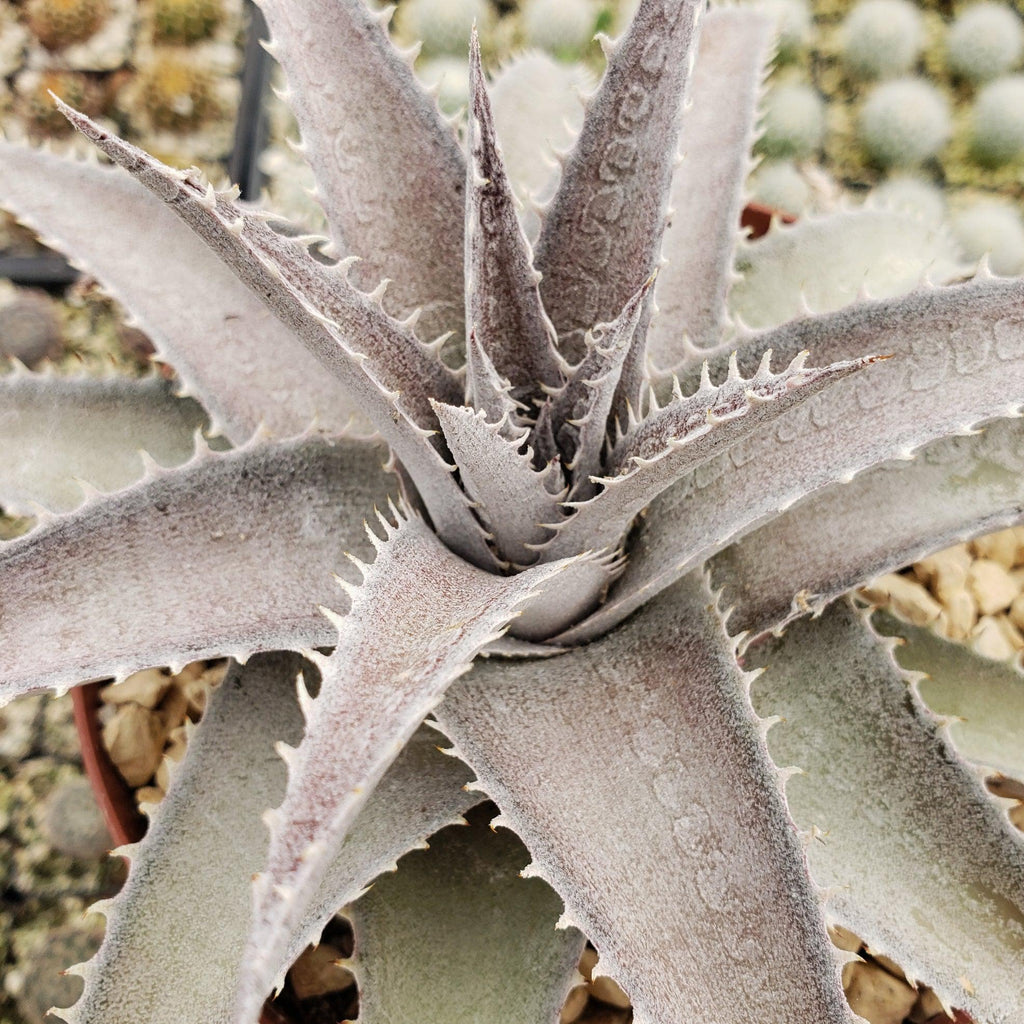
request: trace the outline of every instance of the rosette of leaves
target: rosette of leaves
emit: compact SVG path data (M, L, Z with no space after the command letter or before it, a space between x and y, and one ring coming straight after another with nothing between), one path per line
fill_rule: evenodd
M158 382L92 382L19 373L2 378L5 504L48 503L56 512L0 550L3 696L230 652L236 659L155 814L108 919L71 1021L253 1021L288 964L339 907L353 902L361 1020L555 1020L586 935L645 1022L851 1022L826 921L843 923L947 1001L992 1024L1012 1024L1024 1000L1024 850L978 783L978 764L1014 772L1013 742L975 739L964 761L864 618L837 598L858 582L972 533L1019 521L1024 503L1024 282L986 275L748 331L726 314L768 30L757 14L684 0L644 0L609 59L532 248L521 229L475 46L466 138L457 139L363 0L262 0L331 233L331 257L190 172L173 171L66 106L64 113L121 171L3 144L2 198L19 216L107 284L148 330L192 399L174 398ZM769 670L755 690L759 715L785 714L783 761L806 769L777 768L749 697L755 659ZM445 829L484 795L499 805L498 832ZM192 434L199 402L234 448L216 454ZM737 661L741 642L822 611ZM91 457L85 500L68 491L77 452ZM1019 696L1022 679L1007 670L997 684ZM841 261L816 223L817 252ZM39 434L35 458L10 463ZM405 854L394 877L365 889Z

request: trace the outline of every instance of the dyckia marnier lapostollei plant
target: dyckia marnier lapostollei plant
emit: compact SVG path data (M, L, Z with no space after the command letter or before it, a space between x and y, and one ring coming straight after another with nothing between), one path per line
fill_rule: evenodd
M25 452L32 423L45 422L48 448L7 473L7 507L48 498L58 513L1 549L4 696L228 652L236 658L132 861L124 892L106 908L107 934L68 1022L251 1022L290 962L340 906L351 904L364 1021L554 1021L586 935L645 1022L851 1022L826 924L835 919L981 1022L1020 1024L1024 1002L1024 848L978 782L982 769L1023 772L1019 727L1000 709L1020 707L1021 677L1000 667L983 687L933 639L913 642L973 731L964 760L863 613L837 597L861 580L974 532L1018 521L1024 506L1024 283L985 275L751 331L727 317L738 218L769 31L754 13L682 0L645 0L608 61L532 248L521 227L477 52L463 139L442 118L363 0L262 0L331 234L337 262L192 173L171 170L65 106L67 117L123 171L3 144L2 198L18 215L98 277L136 314L232 449L215 453L193 435L198 407L154 383L5 376L3 424ZM485 795L500 807L499 828L447 828ZM97 488L78 500L65 488L79 450ZM789 623L785 635L738 654L741 642Z

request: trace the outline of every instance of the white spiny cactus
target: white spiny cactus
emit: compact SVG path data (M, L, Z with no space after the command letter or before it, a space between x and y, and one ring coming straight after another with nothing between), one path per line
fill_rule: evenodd
M1008 4L992 2L980 2L967 6L950 28L947 37L948 64L954 72L973 82L986 81L1007 73L1017 66L1024 51L1024 27L1019 16Z

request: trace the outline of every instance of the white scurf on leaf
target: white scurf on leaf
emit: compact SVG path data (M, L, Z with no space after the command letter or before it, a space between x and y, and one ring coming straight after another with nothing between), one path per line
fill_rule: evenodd
M62 1013L71 1024L191 1021L256 1024L265 999L339 906L354 901L364 1015L371 1023L450 1010L456 1020L555 1019L585 933L646 1024L852 1023L825 921L832 914L983 1024L1018 1024L1024 896L1019 841L976 783L976 773L1020 769L1019 677L917 636L904 653L931 680L905 677L881 638L835 597L940 546L1024 520L1024 282L963 274L942 233L871 206L741 240L738 223L769 42L764 17L743 7L704 11L698 0L641 0L595 94L578 95L588 75L526 55L500 74L493 109L477 40L466 38L472 95L460 130L444 119L386 33L388 17L361 0L262 0L332 240L315 256L300 229L162 163L62 103L64 115L121 168L105 168L0 141L0 201L102 283L139 319L180 384L9 373L0 378L0 506L52 508L25 537L0 545L0 697L228 653L249 664L231 669L133 862L78 1006ZM769 672L753 693L787 710L775 744L749 703L750 669L762 658ZM478 822L441 833L481 796L498 802L497 835ZM914 686L941 711L968 719L945 736L916 701ZM443 759L424 720L432 714L456 747ZM400 507L372 534L363 524L395 496ZM828 828L832 839L808 846L796 826ZM749 642L790 622L789 634L761 647ZM561 174L546 162L551 141L563 147ZM720 598L699 575L707 559Z

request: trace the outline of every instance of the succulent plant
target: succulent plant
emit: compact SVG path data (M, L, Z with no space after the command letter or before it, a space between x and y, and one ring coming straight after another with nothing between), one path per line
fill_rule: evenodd
M955 73L973 82L985 81L1007 73L1018 64L1024 51L1024 28L1019 17L1010 6L993 2L978 2L967 7L950 28L947 40L948 63Z
M227 653L236 658L171 780L119 898L104 907L108 930L68 1022L255 1021L266 994L339 906L352 902L362 1020L555 1020L586 934L644 1021L851 1023L826 922L838 920L954 1005L991 1024L1019 1021L1024 920L1024 845L979 785L974 762L1011 774L1024 771L1001 708L1024 684L1008 667L979 692L954 668L960 715L996 725L992 743L977 729L963 761L867 619L839 597L856 583L966 535L1019 521L1024 503L1024 282L985 275L748 331L725 313L769 30L755 12L685 0L645 0L609 59L532 250L520 228L475 46L465 152L388 39L384 19L356 0L262 0L333 239L327 254L190 172L172 170L68 107L63 113L127 174L3 143L3 201L97 276L134 312L234 449L214 454L199 438L186 462L195 414L151 381L125 383L115 409L92 382L14 374L1 379L5 425L41 416L62 459L102 450L112 478L135 471L136 483L85 499L0 548L3 696ZM485 797L499 805L498 831L445 831L367 900L356 899L377 876ZM14 498L45 500L54 479L44 457L25 465ZM765 735L775 711L784 712L782 764L807 764L806 777L774 766ZM144 429L163 442L163 465L134 454ZM817 610L767 646L745 642ZM920 638L913 643L935 676L947 663ZM767 670L749 701L755 661ZM805 241L830 252L812 223ZM456 757L438 753L439 727Z
M904 75L912 69L920 53L923 33L920 12L910 0L861 0L850 12L842 25L842 56L847 67L854 75L889 78Z
M915 165L934 157L948 141L952 128L947 102L939 90L921 78L908 77L885 82L874 87L865 99L859 120L859 135L866 149L873 159L883 166Z
M998 165L1020 157L1024 152L1024 75L1011 75L991 81L980 90L972 111L971 147L974 155L982 164Z

